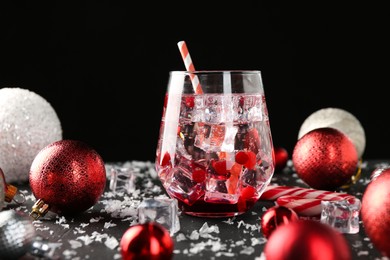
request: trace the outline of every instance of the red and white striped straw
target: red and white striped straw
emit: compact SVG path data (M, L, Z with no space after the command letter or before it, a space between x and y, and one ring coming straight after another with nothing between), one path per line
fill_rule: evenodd
M195 68L190 55L186 44L185 41L179 41L177 44L179 48L180 52L186 68L186 70L191 72L195 71ZM203 92L198 77L194 74L190 74L191 79L194 90L196 94L202 94Z
M344 193L332 192L324 190L319 190L307 188L285 186L269 185L259 199L266 200L271 200L275 201L277 205L286 207L294 210L297 214L307 216L317 216L321 214L322 208L321 201L333 201L348 200L348 202L352 202L354 200L358 200L357 198L351 195Z

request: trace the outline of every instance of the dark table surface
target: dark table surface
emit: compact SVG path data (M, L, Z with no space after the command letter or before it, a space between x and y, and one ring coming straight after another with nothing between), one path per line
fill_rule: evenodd
M106 191L94 206L76 217L63 217L51 212L33 222L37 235L49 242L52 249L49 255L51 259L122 259L119 243L125 231L138 221L136 209L139 204L144 198L165 195L157 178L152 162L129 161L121 162L105 163L108 174L111 167L125 165L132 168L137 177L137 191L130 194L123 192L113 192L109 187L110 176L107 174L107 180ZM269 208L275 205L274 202L260 200L250 211L243 215L232 218L220 219L212 219L194 217L183 214L179 215L181 229L172 236L174 243L174 259L265 259L263 250L267 240L261 232L260 221L263 213ZM353 259L385 259L373 245L365 233L362 221L360 221L360 231L356 234L343 234L349 243ZM344 191L361 199L370 180L370 175L377 167L386 166L390 161L382 160L371 160L361 162L361 176L357 182ZM307 187L295 174L290 160L285 169L274 174L271 184ZM36 200L32 194L28 184L18 186L19 191L25 195L26 200L23 204L9 203L3 210L12 209L29 213ZM204 224L215 228L214 231L196 238L190 236L194 230L198 231ZM27 254L21 259L35 259L38 257Z

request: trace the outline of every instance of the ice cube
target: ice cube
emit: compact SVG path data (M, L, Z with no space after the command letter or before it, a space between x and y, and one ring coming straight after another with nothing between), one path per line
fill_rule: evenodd
M205 194L204 199L206 202L217 203L223 203L232 204L237 203L238 199L238 194L234 193L233 194L229 193L229 189L226 184L226 180L219 180L215 178L209 178L207 181L206 188L207 190Z
M110 181L109 186L110 190L114 191L115 192L126 192L130 194L136 190L136 185L135 180L136 182L136 176L132 171L130 168L124 167L113 166L110 170Z
M153 222L157 222L165 227L169 231L171 236L180 230L180 224L178 206L176 199L168 198L147 198L140 203L138 207L138 219L139 223Z
M172 169L168 174L163 185L169 195L172 197L178 198L181 201L189 205L194 204L198 199L204 195L204 184L193 179L192 173L193 171L192 165L194 164L189 160L184 159L186 158L181 158L181 161L178 166Z
M350 199L331 201L321 201L322 208L321 217L321 222L329 225L335 228L342 233L354 234L359 232L359 212L361 208L361 201L355 197Z
M234 152L234 147L235 139L238 129L237 127L230 124L215 124L197 123L197 134L195 138L195 142L194 145L199 148L207 152L218 152L222 151L227 152Z

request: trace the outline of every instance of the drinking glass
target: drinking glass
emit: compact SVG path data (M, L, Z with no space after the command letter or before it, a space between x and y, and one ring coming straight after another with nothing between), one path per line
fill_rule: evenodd
M271 180L274 170L274 151L268 113L260 70L216 70L214 71L170 71L169 76L156 152L155 167L164 188L169 196L178 200L179 209L185 214L202 217L229 217L243 214L253 207ZM194 78L200 83L201 93L194 91Z

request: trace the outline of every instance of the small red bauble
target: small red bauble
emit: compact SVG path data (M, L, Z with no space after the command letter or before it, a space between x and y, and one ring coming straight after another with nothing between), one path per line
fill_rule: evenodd
M284 224L290 223L290 222L299 220L299 217L296 212L291 209L281 206L277 205L268 209L263 215L261 219L261 229L263 234L265 238L268 238L275 229Z
M173 251L174 245L173 241L168 231L161 225L155 222L146 222L148 223L138 224L130 227L123 235L120 242L120 247L121 253L123 260L167 260L172 259L173 255Z
M358 157L356 149L351 140L344 134L338 130L326 127L324 128L318 128L311 131L306 134L298 140L294 148L292 156L292 161L295 169L298 175L306 184L315 189L330 190L335 190L348 182L357 171L358 163Z
M390 181L390 169L386 169L372 181L368 185L364 193L362 199L361 216L365 232L377 249L385 256L390 257Z
M29 175L29 182L33 195L41 202L38 206L46 205L50 211L63 215L71 215L85 211L92 206L97 203L104 191L106 183L106 174L104 162L99 154L88 145L83 142L75 140L60 140L45 147L37 154L32 163ZM38 216L40 211L38 209Z
M286 166L289 158L289 155L286 149L282 147L276 147L274 148L275 162L275 172L276 172L283 170Z
M298 220L278 227L271 235L265 245L264 253L267 260L310 260L314 259L319 260L347 260L352 259L351 252L347 241L343 235L335 229L328 225L315 220Z

